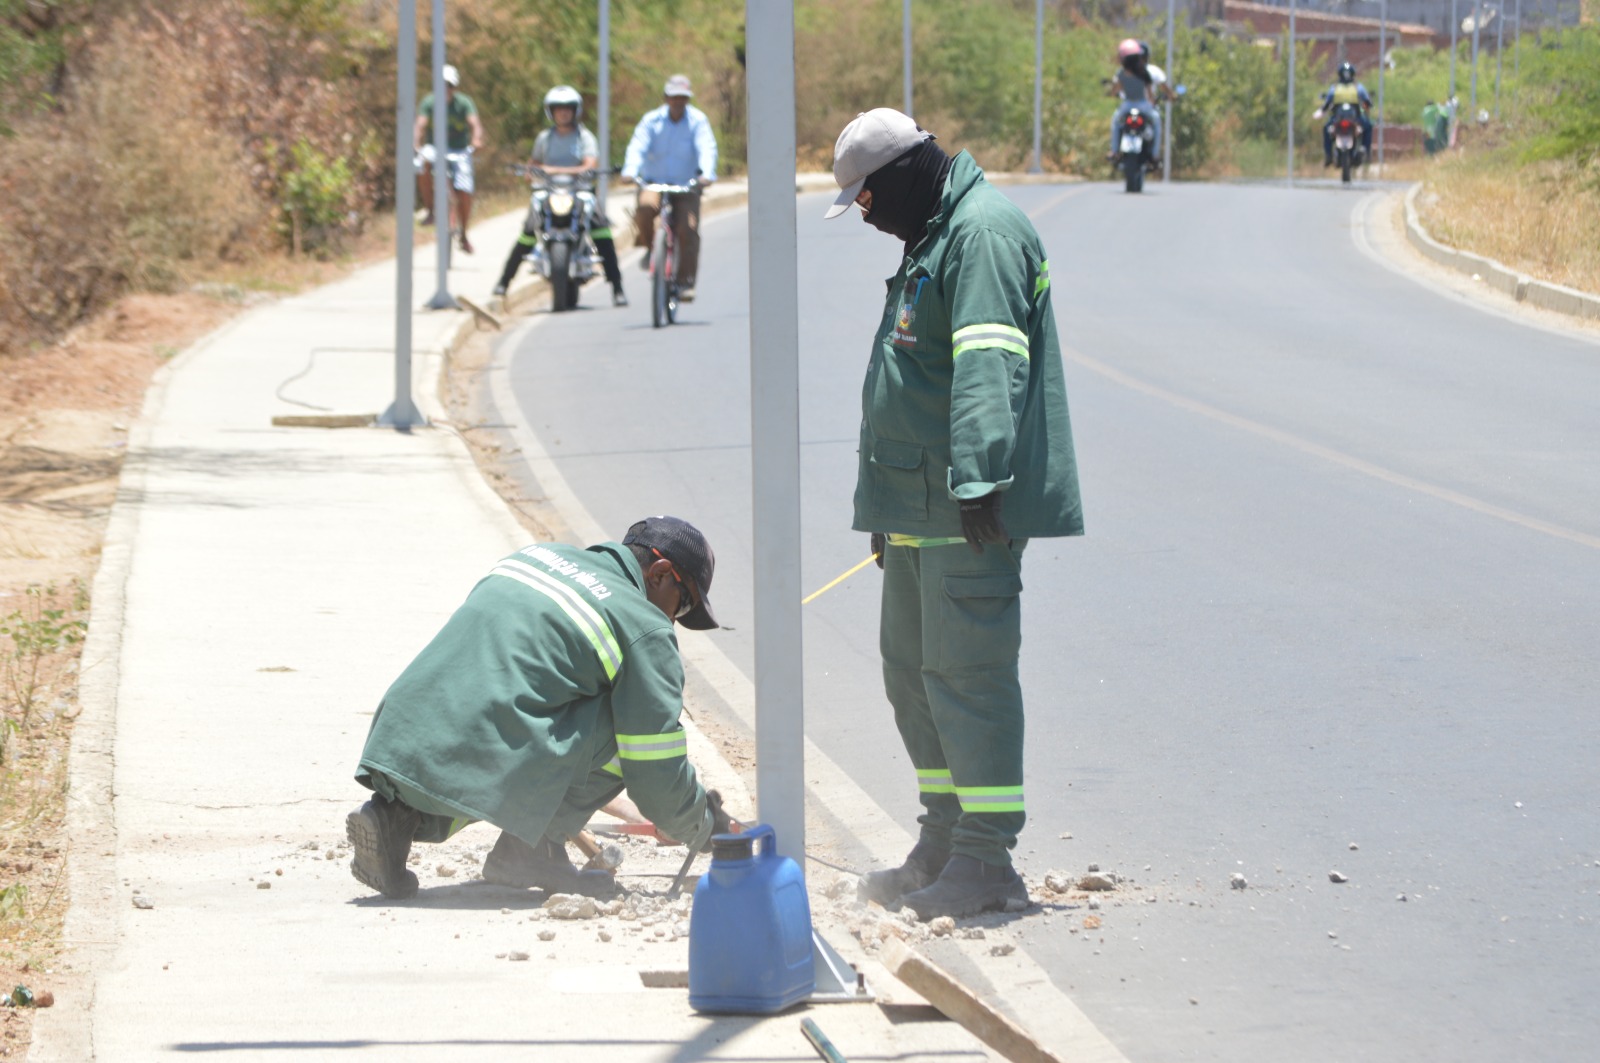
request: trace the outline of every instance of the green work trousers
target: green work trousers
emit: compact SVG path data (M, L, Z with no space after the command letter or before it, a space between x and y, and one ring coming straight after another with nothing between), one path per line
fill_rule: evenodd
M560 804L552 813L543 837L562 844L585 828L594 812L620 794L624 787L619 773L615 737L609 726L610 712L601 714L609 725L572 751L573 776ZM385 798L401 801L423 814L414 841L433 843L442 842L475 820L465 811L455 806L446 798L429 793L403 780L395 778L363 763L357 779ZM524 842L535 846L541 839L524 837Z
M966 543L917 547L889 545L885 551L880 640L885 686L902 739L917 774L924 814L919 817L922 841L992 864L1006 867L1025 819L1022 794L1024 713L1019 680L1021 559L1027 540L1014 540L1008 548L988 543L978 555Z

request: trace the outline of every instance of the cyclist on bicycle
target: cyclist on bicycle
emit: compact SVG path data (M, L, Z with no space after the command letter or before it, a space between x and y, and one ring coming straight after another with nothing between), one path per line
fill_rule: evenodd
M664 89L665 104L641 117L628 146L621 175L640 184L707 185L716 180L717 144L707 115L688 103L693 94L688 76L676 73L667 79ZM699 255L699 191L671 196L673 231L678 250L678 300L693 302ZM660 195L641 186L634 218L638 243L645 249L644 268L649 269L649 252L660 207Z
M579 175L597 170L599 153L596 137L579 122L582 114L582 97L574 87L559 84L549 90L544 99L544 110L551 125L536 137L530 153L530 162L547 173ZM613 238L607 218L597 217L590 235L601 258L607 279L612 286L614 306L627 306ZM503 297L522 261L537 243L538 217L530 210L523 232L511 251L493 293Z
M447 93L447 166L453 188L453 217L460 230L460 245L463 253L474 253L467 232L475 188L471 152L483 147L484 134L475 104L469 96L458 91L460 77L456 66L446 64L442 71ZM435 155L432 137L433 94L429 93L419 102L413 137L421 197L427 208L421 225L433 224L433 163Z

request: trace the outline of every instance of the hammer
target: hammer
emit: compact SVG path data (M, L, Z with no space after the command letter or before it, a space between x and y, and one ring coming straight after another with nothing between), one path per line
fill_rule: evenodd
M614 872L623 862L625 854L620 846L609 842L602 845L591 832L582 829L574 839L576 846L588 859L582 870L587 871L597 870Z

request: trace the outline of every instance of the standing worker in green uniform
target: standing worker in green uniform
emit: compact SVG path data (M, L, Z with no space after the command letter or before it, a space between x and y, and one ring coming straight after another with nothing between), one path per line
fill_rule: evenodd
M866 368L853 527L870 533L884 573L880 636L886 692L916 775L923 812L919 839L901 867L865 874L859 888L864 898L911 909L921 919L1026 908L1029 896L1009 857L1025 820L1023 781L1024 715L1019 679L1021 559L1029 538L1083 534L1077 475L1045 250L1025 214L990 185L966 151L951 158L908 115L881 107L856 117L837 138L833 170L841 191L827 218L859 205L867 222L905 245Z
M645 817L695 852L731 826L716 791L704 791L686 757L686 735L680 721L684 677L673 624L704 631L717 627L708 598L715 558L700 531L676 517L656 516L635 523L622 540L584 548L552 543L534 544L500 561L388 690L375 714L355 778L375 795L346 819L355 879L391 898L412 897L419 883L406 864L412 841L441 842L476 819L492 823L503 831L483 867L483 878L494 884L603 896L616 888L610 873L577 871L564 849L596 810L626 790Z

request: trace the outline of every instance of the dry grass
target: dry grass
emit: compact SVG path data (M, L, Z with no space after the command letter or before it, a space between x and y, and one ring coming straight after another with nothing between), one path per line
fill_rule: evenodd
M1600 292L1600 186L1593 173L1568 162L1514 163L1495 158L1469 155L1441 162L1428 177L1418 205L1429 234L1452 247L1488 256L1531 276L1591 292Z

